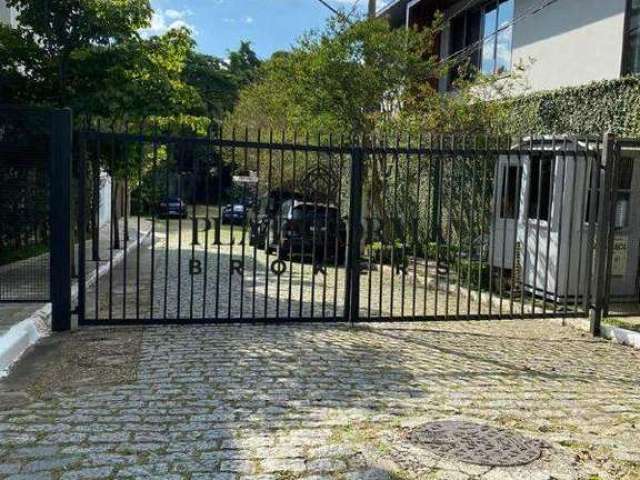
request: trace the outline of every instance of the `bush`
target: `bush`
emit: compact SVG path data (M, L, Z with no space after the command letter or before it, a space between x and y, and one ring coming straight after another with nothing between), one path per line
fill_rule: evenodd
M449 264L457 262L458 258L458 245L453 244L448 246L445 242L438 245L436 242L431 242L427 245L426 252L426 257L430 260L434 260L439 259L440 262L449 263ZM463 256L466 249L462 248L462 254Z
M462 259L457 263L456 268L458 272L458 279L461 285L465 287L469 285L471 290L476 290L479 288L482 290L488 290L490 283L490 266L485 262L466 259ZM480 284L478 284L480 278Z
M374 242L365 246L365 257L368 258L371 256L372 262L386 264L392 264L392 252L393 254L393 265L406 265L407 261L407 254L410 253L408 246L404 245L401 242L397 241L392 245L383 244L380 242Z

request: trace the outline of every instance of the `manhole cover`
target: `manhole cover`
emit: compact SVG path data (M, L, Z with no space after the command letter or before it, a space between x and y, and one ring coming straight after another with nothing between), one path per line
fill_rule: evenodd
M410 441L439 455L449 457L467 463L489 466L515 466L527 464L539 458L541 454L541 442L523 437L516 433L470 422L458 421L442 421L424 424L411 430L408 435Z

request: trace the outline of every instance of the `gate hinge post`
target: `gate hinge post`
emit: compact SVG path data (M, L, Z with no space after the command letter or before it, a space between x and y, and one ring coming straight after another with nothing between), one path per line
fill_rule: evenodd
M50 225L51 232L50 239L50 294L52 305L52 331L68 331L71 327L71 262L72 246L71 201L72 128L72 113L70 109L62 109L51 112L51 129L49 169L50 175L49 193Z
M605 299L607 282L605 276L608 270L607 266L609 254L609 236L612 231L610 227L612 202L615 203L614 193L615 187L613 183L615 164L615 153L616 136L611 132L606 132L604 136L600 164L604 174L601 183L598 213L596 243L595 247L592 251L592 255L595 255L595 273L594 286L590 312L590 332L594 337L601 336L601 323Z
M349 217L347 248L345 302L344 317L351 325L358 321L359 315L360 280L360 246L362 234L361 224L363 187L362 183L363 173L363 163L365 156L363 144L354 142L351 152L351 165Z

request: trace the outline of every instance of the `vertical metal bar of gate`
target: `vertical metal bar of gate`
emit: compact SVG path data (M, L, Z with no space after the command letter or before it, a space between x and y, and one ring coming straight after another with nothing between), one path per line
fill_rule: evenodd
M350 190L349 219L349 224L347 244L347 256L345 276L345 306L344 313L345 321L353 323L358 321L359 313L360 285L360 248L361 232L362 168L365 155L362 145L351 148L351 167Z
M50 159L49 165L50 183L49 203L50 207L50 287L52 307L52 331L65 331L70 329L71 324L71 176L72 140L72 113L70 109L54 110L50 116L51 126Z
M82 133L79 139L78 163L78 167L77 171L78 175L77 183L78 193L77 218L78 240L78 286L77 315L78 325L82 325L85 319L86 281L86 194L86 138Z
M590 330L593 336L599 336L601 332L601 321L604 303L606 281L605 276L607 270L608 242L610 215L610 206L615 166L615 157L614 152L615 136L609 132L604 135L600 167L604 172L604 178L600 184L600 189L596 247L591 251L595 258L595 281L592 302L590 312Z
M613 253L616 225L616 213L620 175L621 164L620 149L620 144L616 141L613 145L610 158L615 160L612 165L612 173L609 208L609 218L607 234L608 235L605 277L603 291L603 301L602 316L606 318L609 314L611 287Z

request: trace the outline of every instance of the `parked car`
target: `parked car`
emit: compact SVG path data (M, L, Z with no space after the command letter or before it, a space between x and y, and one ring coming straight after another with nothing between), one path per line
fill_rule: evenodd
M248 207L240 203L233 203L235 204L230 204L224 207L222 214L222 224L244 224L247 217Z
M302 201L304 196L296 192L276 189L264 195L253 205L249 212L250 218L250 245L255 246L262 249L266 249L266 236L269 219L274 217L279 211L281 206L284 201L294 199Z
M168 217L187 218L187 204L179 197L166 197L160 201L159 206L159 216Z
M274 214L265 216L258 225L253 240L255 245L277 253L279 257L292 257L302 259L313 257L320 259L325 258L329 263L337 258L339 263L344 262L346 242L346 224L339 216L339 211L337 207L325 203L309 202L294 199L290 199L282 202L279 210Z

